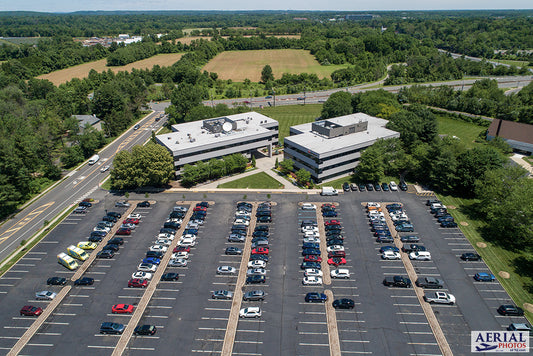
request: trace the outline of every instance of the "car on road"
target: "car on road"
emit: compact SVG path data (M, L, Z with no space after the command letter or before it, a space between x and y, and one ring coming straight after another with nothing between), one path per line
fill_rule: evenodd
M265 283L266 281L266 277L263 275L251 275L253 276L248 276L246 279L246 283L248 284Z
M265 297L265 292L262 290L251 290L253 291L249 291L243 294L243 300L246 301L263 301Z
M338 299L333 302L332 305L335 309L352 309L355 307L355 303L354 300L346 298L341 298L343 299Z
M305 285L322 285L322 278L317 276L304 276L302 282Z
M323 293L315 292L310 292L305 295L305 302L311 303L312 302L318 302L322 303L327 301L327 295Z
M156 333L157 329L158 328L154 325L140 325L142 326L137 326L134 330L134 335L153 335Z
M187 261L186 259L180 258L174 258L170 260L168 264L169 267L186 267L188 262Z
M225 265L227 266L219 266L216 271L217 274L222 275L228 275L235 274L237 271L235 267L229 266Z
M330 273L331 278L344 279L349 279L350 277L350 273L348 269L334 269L336 270L332 270Z
M150 280L152 277L153 276L152 273L142 271L138 271L132 274L132 279L145 279Z
M102 250L99 252L98 252L96 257L99 258L103 258L110 259L114 257L114 251L105 249L107 250Z
M145 201L137 203L137 207L150 207L150 205L151 205L149 201Z
M178 273L170 272L168 273L166 273L161 276L161 281L176 281L179 279L179 275Z
M228 299L232 299L233 295L233 292L226 290L216 290L218 291L213 291L212 294L211 298L214 299L224 299L224 300Z
M402 287L407 288L411 287L411 283L410 279L402 276L390 276L392 277L387 277L383 280L383 284L386 286L391 287Z
M58 294L50 291L46 291L46 290L44 291L40 291L35 294L35 299L38 300L53 300L57 295Z
M30 305L26 305L20 309L20 315L23 316L38 316L42 314L43 310L41 307L38 307Z
M47 285L64 285L67 283L67 279L63 277L59 277L55 276L56 277L51 277L47 279Z
M514 305L500 305L497 311L500 315L509 316L523 316L525 311L521 308Z
M116 304L112 306L112 313L115 314L129 314L133 313L134 309L134 307L133 305L125 304Z
M445 283L441 280L433 277L419 277L415 283L417 286L422 288L429 289L442 289L444 284Z
M479 272L475 274L473 278L477 281L486 282L491 282L495 280L495 276L493 274L484 272Z
M100 330L100 334L121 334L124 332L125 328L124 324L109 322L103 322L101 325Z
M148 280L144 279L135 278L128 280L128 288L146 288L148 284Z
M333 257L328 259L328 264L331 265L337 266L346 264L346 259L341 257Z
M409 253L409 259L414 260L422 260L427 261L431 260L431 256L430 252L426 251L417 251Z
M399 252L396 252L391 250L387 250L382 253L381 258L385 260L397 260L401 259L401 256Z
M242 318L257 318L261 317L262 313L260 308L258 307L246 307L248 308L244 308L239 311L239 317Z
M133 129L136 130L137 130L141 127L139 126L141 125L138 124L134 125Z
M76 286L91 285L95 284L94 283L94 278L88 277L82 277L78 279L74 282L75 287Z

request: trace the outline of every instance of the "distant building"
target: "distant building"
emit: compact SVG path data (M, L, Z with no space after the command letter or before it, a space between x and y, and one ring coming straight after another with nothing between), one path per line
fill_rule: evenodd
M173 156L176 174L180 174L182 167L186 164L193 164L200 160L205 161L236 153L241 153L248 156L254 151L267 147L270 157L272 153L272 146L278 144L278 122L257 112L248 112L229 116L185 123L172 126L172 133L157 135L155 140L167 149Z
M78 120L78 124L80 128L80 132L84 132L83 131L88 123L90 125L93 127L97 130L100 131L102 128L101 123L101 119L100 119L93 114L94 115L74 115L74 117Z
M533 125L511 121L498 119L493 119L487 131L487 140L491 140L497 137L504 139L515 151L531 155L533 152Z
M345 19L350 21L354 21L371 20L376 17L380 17L378 15L368 14L347 14L349 15L345 15Z
M284 138L284 158L293 160L295 169L305 169L309 171L314 181L318 183L340 176L352 173L354 169L359 163L361 152L379 139L387 139L401 136L398 132L390 130L385 127L387 120L374 117L361 113L348 115L290 127L290 136Z

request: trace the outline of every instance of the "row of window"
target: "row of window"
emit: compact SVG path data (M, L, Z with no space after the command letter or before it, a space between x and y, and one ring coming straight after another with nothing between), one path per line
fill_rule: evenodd
M359 152L365 149L366 148L359 148L355 149L345 152L330 156L325 157L321 159L309 153L291 145L290 144L290 143L286 141L285 143L285 147L290 149L296 152L301 155L306 157L312 160L318 165L320 165L330 160Z

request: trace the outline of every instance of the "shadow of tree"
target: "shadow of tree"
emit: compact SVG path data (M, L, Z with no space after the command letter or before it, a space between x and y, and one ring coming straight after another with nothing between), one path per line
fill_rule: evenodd
M513 267L515 272L521 276L533 279L533 258L529 257L520 256L520 257L515 258L512 262ZM533 293L533 281L524 284L525 289L530 293Z

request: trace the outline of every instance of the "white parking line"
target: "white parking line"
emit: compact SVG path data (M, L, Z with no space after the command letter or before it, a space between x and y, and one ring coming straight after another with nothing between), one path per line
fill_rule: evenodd
M15 285L13 284L0 284L0 287L12 287Z
M137 298L139 299L143 297L141 296L126 296L122 295L124 296L118 296L118 298Z
M413 306L420 307L420 304L407 304L395 303L392 305L397 306Z
M170 317L168 316L161 316L149 315L144 316L147 318L158 318L165 319Z
M339 322L348 323L364 323L367 321L361 320L349 320L337 319L338 324Z
M147 306L147 308L158 309L171 309L174 307L170 306Z
M493 290L479 290L479 292L495 292L508 293L505 290L497 289Z
M218 339L206 338L208 339L204 338L195 338L195 341L212 341L210 342L214 341L215 342L222 341L225 339Z
M113 349L116 347L114 346L107 346L91 345L86 346L89 348L98 348L109 349Z
M176 298L174 297L153 297L152 300L176 300Z
M425 315L424 313L410 312L406 313L408 312L398 312L394 314L401 315Z
M299 332L299 334L306 335L328 335L328 333L326 332Z
M405 324L420 325L429 325L429 323L427 322L410 322L400 321L400 324Z
M307 314L314 315L312 314L317 315L324 315L327 313L323 312L308 312L302 311L298 313L301 314Z
M46 332L39 332L35 334L37 335L54 336L61 336L62 334L62 333Z
M415 295L391 295L391 297L396 298L417 298L417 296Z
M25 270L14 270L12 269L7 272L18 273L26 273L30 271Z
M74 316L78 314L73 313L53 313L53 315L62 316Z
M341 339L341 342L348 343L368 343L371 341L365 340L351 340Z
M9 329L29 329L29 326L5 326L2 328Z
M226 329L227 328L222 328L206 327L199 327L198 330L206 330L221 331L225 331Z
M47 347L52 347L55 345L53 344L45 344L33 343L29 343L25 345L30 346Z
M31 257L26 257L22 259L25 260L30 260L41 261L42 259L43 258Z
M91 296L87 295L72 295L71 293L70 297L75 297L84 298L88 298Z
M131 350L148 351L155 351L155 348L139 347L130 347L127 349ZM142 337L145 338L147 337Z
M327 325L327 322L313 321L300 321L297 323L302 324L309 324L316 325L318 324L323 325Z
M19 280L23 278L21 277L11 277L3 276L2 279L12 279Z
M252 344L263 344L263 342L261 341L246 341L234 340L234 343Z
M17 263L17 266L30 267L36 266L35 264L31 264Z
M30 254L49 254L46 252L39 252L35 251L33 252L28 252L28 256ZM24 257L24 259L26 259L29 257Z
M46 321L42 324L57 325L70 325L70 323L66 322L48 322Z
M328 344L324 344L310 343L299 343L299 345L304 346L320 346L329 347L329 342Z
M58 241L54 241L42 240L44 241L40 241L40 243L48 243L55 244L60 242Z
M416 331L405 331L402 333L407 334L411 334L428 335L433 335L433 332Z
M433 345L437 346L439 344L435 342L436 343L428 342L409 342L406 344L415 345Z
M170 292L178 292L181 290L177 289L168 289L158 288L157 291Z
M98 274L102 275L107 274L107 272L91 271L87 271L86 274Z
M219 350L191 350L191 352L202 353L215 353L219 354L222 352ZM234 355L237 353L233 352L233 356ZM246 355L252 355L250 354L246 353L248 354Z
M224 311L228 311L232 309L230 308L215 308L205 307L204 310L211 310Z
M80 307L84 305L83 304L73 303L66 303L61 305L66 306Z
M212 317L203 317L200 319L205 320L223 320L227 321L228 320L227 316L226 318Z
M379 267L384 268L389 268L404 269L405 267L403 265L393 266L382 265Z
M343 349L342 354L372 354L372 352L370 351L348 351L344 350Z

